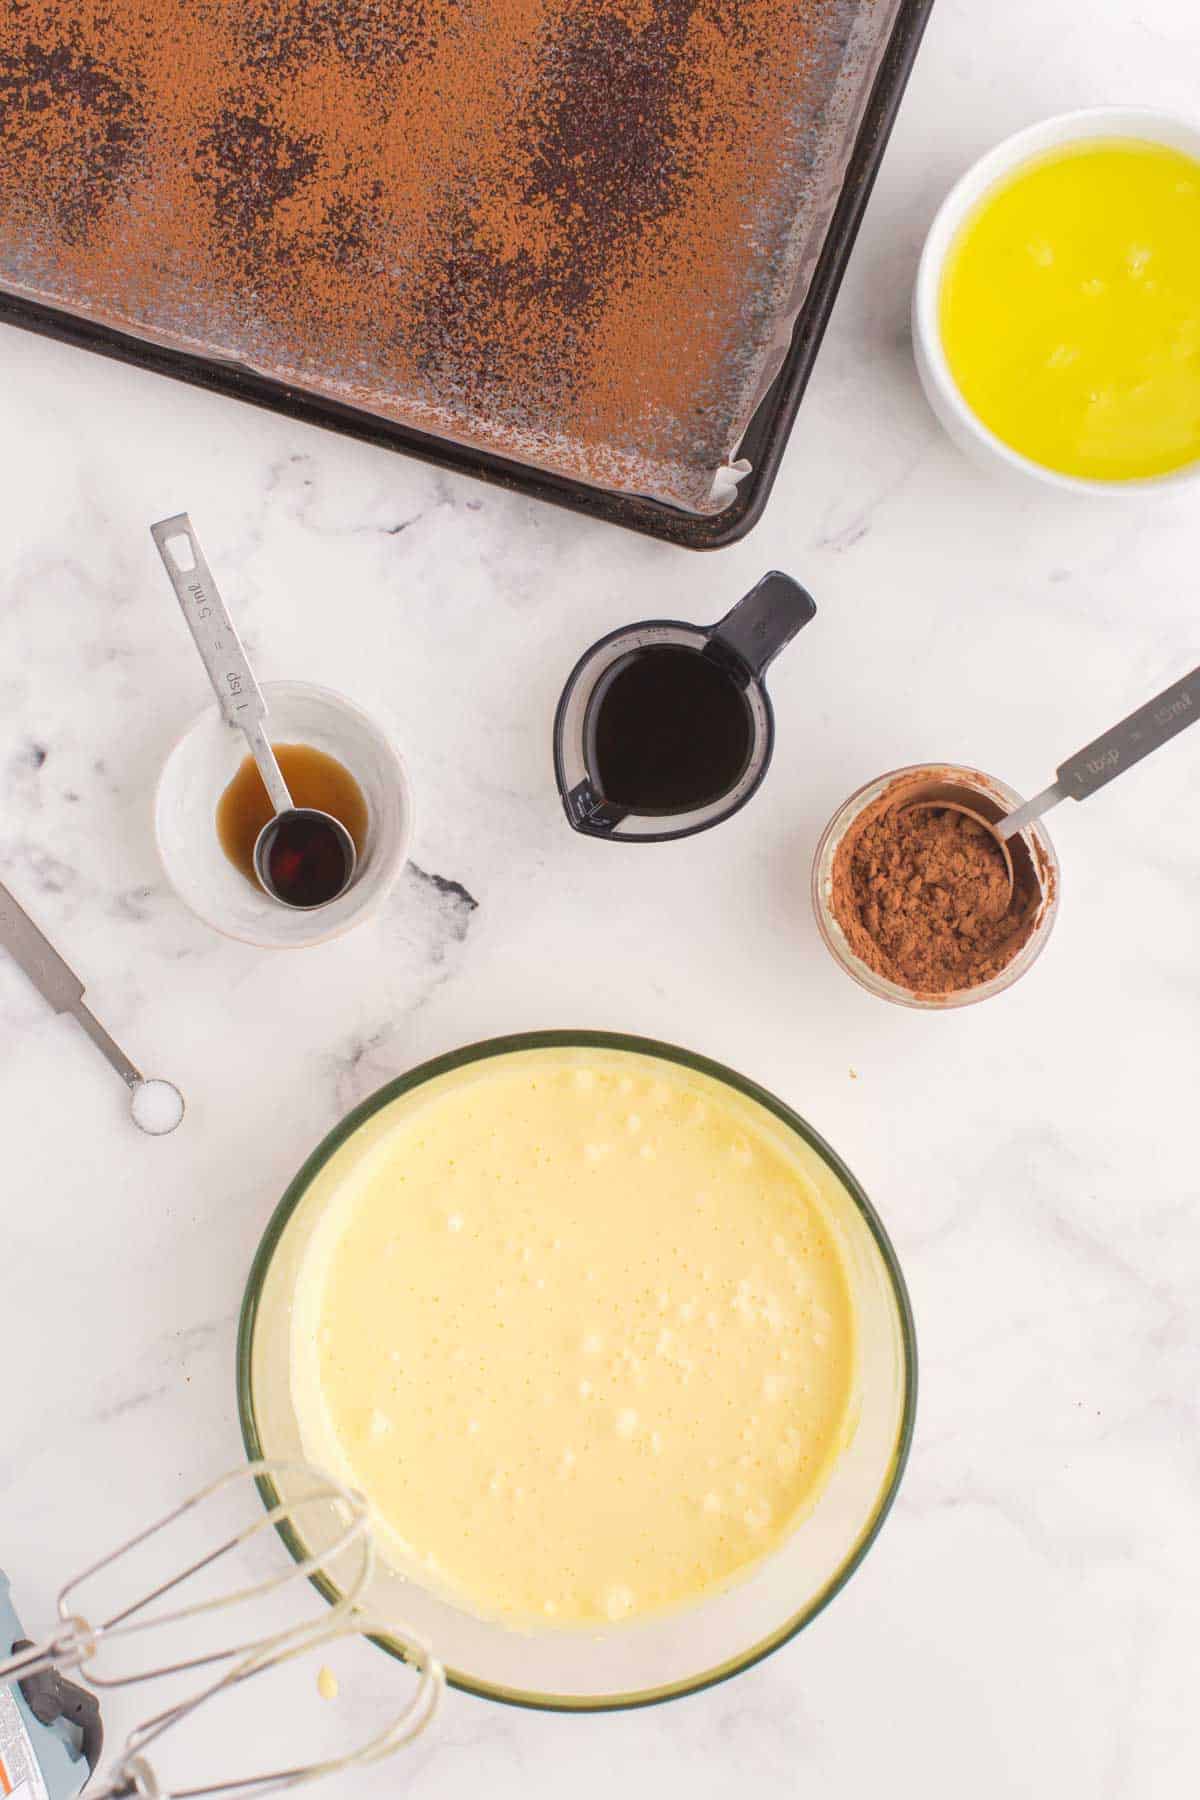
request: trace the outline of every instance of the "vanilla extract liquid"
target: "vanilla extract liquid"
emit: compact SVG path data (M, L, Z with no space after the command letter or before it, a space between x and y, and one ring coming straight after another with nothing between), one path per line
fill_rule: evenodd
M268 872L273 890L294 906L311 907L326 903L345 887L347 868L340 839L322 822L302 815L282 820L267 850ZM312 808L338 819L349 832L360 860L363 856L368 830L368 805L356 780L339 761L311 745L279 743L272 746L296 808ZM274 816L273 807L252 756L246 757L219 800L216 813L217 836L227 857L255 888L254 850L260 833Z

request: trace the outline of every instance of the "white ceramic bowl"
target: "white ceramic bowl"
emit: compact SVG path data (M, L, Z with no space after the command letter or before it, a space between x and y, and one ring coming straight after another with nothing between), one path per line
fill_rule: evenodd
M178 895L200 919L225 935L268 948L304 947L339 935L365 919L382 901L406 861L412 833L413 805L405 764L387 734L351 701L328 689L300 682L262 683L269 710L268 729L272 740L310 744L340 761L357 780L367 805L367 839L350 889L328 905L307 911L291 910L271 900L231 864L218 841L215 822L217 801L248 753L243 735L225 723L215 703L196 718L171 750L161 773L155 800L155 835L164 870Z
M972 165L947 195L930 227L919 264L912 305L913 345L919 376L930 406L953 441L976 461L1060 491L1096 495L1136 495L1200 482L1200 460L1155 477L1110 481L1071 476L1043 466L1017 453L985 426L964 399L951 372L941 339L938 302L946 256L964 220L986 193L1028 161L1069 142L1100 138L1136 138L1164 144L1200 159L1200 126L1154 109L1131 107L1098 107L1052 117L1008 137Z

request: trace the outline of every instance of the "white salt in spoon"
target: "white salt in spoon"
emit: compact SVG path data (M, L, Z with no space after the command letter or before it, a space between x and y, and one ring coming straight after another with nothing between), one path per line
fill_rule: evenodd
M168 1080L144 1077L118 1046L83 1001L84 985L4 885L0 882L0 941L57 1013L71 1013L130 1089L130 1113L138 1128L149 1135L164 1135L176 1129L185 1114L185 1103L181 1091Z

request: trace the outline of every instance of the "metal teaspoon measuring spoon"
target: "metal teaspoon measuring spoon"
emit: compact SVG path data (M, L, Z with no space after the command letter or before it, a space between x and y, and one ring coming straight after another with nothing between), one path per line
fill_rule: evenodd
M0 882L0 941L57 1013L71 1013L130 1089L130 1113L138 1128L151 1135L163 1135L175 1129L184 1117L185 1101L176 1085L160 1078L145 1078L119 1047L83 1002L84 985L8 890Z
M262 828L254 846L253 863L258 883L271 898L290 908L309 910L338 898L351 885L357 854L352 836L340 820L316 808L296 808L262 723L269 710L186 513L152 524L151 532L227 723L243 731L275 814ZM289 828L298 829L299 840L310 848L329 850L336 859L329 891L314 900L295 899L286 890L272 864L277 847L286 852Z
M1014 811L992 821L958 796L977 803L979 795L954 783L938 783L936 791L906 805L902 811L938 808L960 812L985 828L998 843L1004 857L1010 889L1014 884L1013 847L1032 869L1031 855L1018 834L1066 798L1083 801L1193 723L1200 714L1200 667L1196 668L1068 759L1056 770L1056 781Z

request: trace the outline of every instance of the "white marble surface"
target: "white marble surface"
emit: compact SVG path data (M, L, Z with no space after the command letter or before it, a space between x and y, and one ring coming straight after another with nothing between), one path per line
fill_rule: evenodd
M1038 1794L1172 1800L1194 1793L1200 1746L1197 1567L1200 1220L1193 1139L1200 1049L1200 743L1186 738L1096 800L1055 817L1065 893L1056 937L1028 981L989 1005L931 1018L890 1008L855 989L822 950L807 907L808 862L822 822L850 789L885 768L926 757L971 760L1032 792L1067 751L1200 660L1196 567L1200 493L1123 506L1080 504L996 486L943 442L918 393L907 340L907 296L924 227L952 177L997 137L1052 110L1117 100L1194 107L1200 86L1200 21L1190 0L1017 0L1003 8L940 0L770 510L746 544L706 559L675 551L14 332L0 333L3 493L0 550L0 872L84 973L92 1005L136 1058L186 1088L190 1114L173 1140L143 1141L126 1122L121 1090L70 1022L53 1019L14 967L0 963L7 1390L0 1453L0 1556L35 1627L63 1575L240 1451L233 1406L234 1321L250 1256L274 1202L305 1151L350 1104L419 1058L492 1033L559 1023L624 1028L690 1044L763 1079L832 1138L878 1202L911 1280L924 1382L913 1461L892 1521L851 1586L809 1631L762 1667L713 1693L639 1714L578 1720L523 1714L455 1695L411 1759L327 1791L448 1797L688 1793L1000 1799ZM343 941L284 958L213 937L164 885L149 829L152 785L166 745L206 692L145 526L189 508L263 675L311 677L347 691L392 727L409 761L420 806L415 863L378 919ZM817 596L819 619L774 670L778 759L755 804L723 829L685 844L621 851L567 831L548 766L551 707L576 653L612 625L661 609L708 621L769 565L793 570ZM417 868L461 883L470 898L443 894Z

